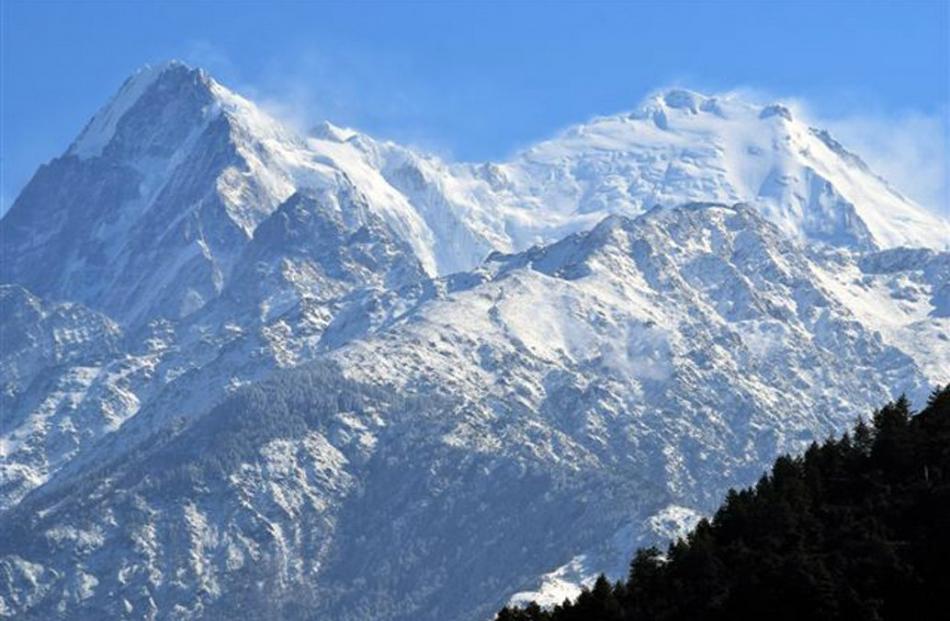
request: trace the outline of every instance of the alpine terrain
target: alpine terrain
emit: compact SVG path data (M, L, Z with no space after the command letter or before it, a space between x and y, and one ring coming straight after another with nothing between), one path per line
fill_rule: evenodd
M489 618L507 602L559 603L601 572L622 577L633 550L677 537L718 506L727 488L754 482L777 456L850 428L857 416L904 393L917 405L950 374L950 220L902 195L824 130L810 127L785 108L679 90L660 91L632 112L595 119L498 163L455 163L327 123L301 135L198 69L172 62L143 69L128 79L61 156L39 168L0 223L0 617L24 619L290 619L475 621Z

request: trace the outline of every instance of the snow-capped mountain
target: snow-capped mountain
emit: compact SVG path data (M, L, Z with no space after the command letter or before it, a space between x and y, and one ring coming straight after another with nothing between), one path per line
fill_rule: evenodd
M591 572L621 572L633 546L668 536L714 506L728 486L749 483L774 456L846 427L855 416L904 391L917 398L950 375L950 223L902 196L826 133L794 119L786 108L676 90L658 94L633 113L596 119L499 163L455 164L327 123L300 137L199 70L171 63L137 72L96 116L62 157L41 168L0 223L0 337L0 407L0 615L36 618L228 618L234 615L353 619L480 619L520 590L544 598L564 595Z
M795 120L781 105L758 107L729 98L705 97L681 90L658 95L632 114L597 119L532 148L504 164L455 165L325 123L308 137L299 137L200 70L172 63L136 73L92 120L64 156L41 168L3 219L2 281L24 283L37 295L80 301L126 324L142 323L157 315L176 319L190 314L218 295L230 279L239 251L250 242L258 225L298 189L355 189L366 206L351 217L374 213L409 244L430 276L475 268L493 250L518 251L590 228L609 214L635 216L658 204L668 206L696 201L749 202L792 237L856 249L887 248L904 245L945 249L950 238L949 224L896 192L830 136Z

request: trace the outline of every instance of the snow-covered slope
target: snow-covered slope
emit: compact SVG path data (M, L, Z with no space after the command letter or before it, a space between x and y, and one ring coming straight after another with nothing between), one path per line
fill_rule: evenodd
M372 287L398 287L421 280L425 274L408 244L371 213L353 216L365 207L352 191L340 193L308 191L294 194L261 223L255 236L235 260L234 279L217 298L181 323L155 318L144 327L126 332L108 318L76 304L53 305L38 298L18 286L0 286L0 334L5 340L0 365L5 388L0 433L0 454L6 463L0 470L0 488L10 492L0 497L1 511L80 454L90 444L154 401L152 410L164 408L168 421L185 409L202 410L242 383L263 377L280 366L291 366L314 356L302 344L291 350L286 339L292 319L298 340L321 333L350 291ZM153 431L146 423L144 436Z
M106 363L114 359L121 346L121 329L108 318L76 304L47 304L16 285L0 285L0 375L3 381L0 406L0 511L19 501L26 492L44 481L49 463L69 459L79 445L106 429L116 429L134 409L135 395L124 388L125 376L118 368L106 369ZM89 393L96 394L89 407L82 407L83 396Z
M622 572L632 546L666 538L715 505L727 486L750 482L775 455L837 430L902 390L917 398L950 374L950 259L947 222L901 196L823 131L808 128L784 109L681 91L662 92L633 113L593 120L499 164L454 164L326 123L300 137L201 71L173 63L141 71L99 112L64 156L41 168L0 224L0 384L0 576L0 615L34 618L228 618L238 615L350 619L480 619L516 593L560 598L594 571Z
M509 176L517 194L531 193L543 210L554 209L566 218L588 213L598 219L605 213L638 213L657 204L666 206L699 200L711 200L729 203L743 201L752 204L790 236L851 248L890 247L905 245L947 248L950 238L947 219L935 216L898 193L824 131L815 129L796 119L782 105L756 106L731 96L708 97L679 89L658 94L632 114L601 118L568 130L560 137L528 149L500 172Z
M97 114L66 154L40 169L0 223L0 235L4 240L0 281L22 283L35 293L53 299L75 299L108 314L126 325L139 326L158 316L175 319L191 314L218 296L228 283L235 263L259 224L298 189L343 191L350 189L372 200L372 212L398 231L428 269L434 270L429 232L406 200L348 152L335 153L330 145L316 150L252 104L224 88L203 72L175 63L143 70L129 79L112 101Z
M514 591L565 587L566 570L618 570L634 545L663 535L670 516L710 510L728 486L753 480L774 455L841 429L859 413L903 390L920 397L929 383L912 357L887 344L821 284L817 262L749 207L700 204L652 211L636 220L611 217L589 232L515 255L495 255L479 270L391 290L374 287L346 298L323 331L288 320L282 340L288 354L326 349L325 364L253 389L189 421L161 417L162 412L185 414L192 390L221 375L181 376L163 398L135 417L9 511L3 524L15 534L3 548L1 597L9 610L43 618L62 605L74 617L149 614L223 618L236 609L296 618L315 613L333 618L468 619L489 613ZM225 347L246 352L252 333Z
M349 186L362 196L363 213L374 213L410 245L427 273L439 275L475 268L492 250L518 251L590 228L608 214L634 216L656 205L670 206L692 201L749 202L792 237L860 250L909 246L944 249L950 239L950 223L902 196L826 133L795 120L782 105L755 106L731 97L707 97L678 89L654 96L633 113L596 119L529 149L504 164L457 165L325 123L305 138L297 135L202 72L175 62L136 73L93 119L64 156L41 168L0 224L4 244L0 281L21 283L35 293L53 299L76 299L127 324L139 324L157 315L173 319L190 314L219 295L231 277L235 259L263 220L295 191L303 189L343 191Z
M790 235L799 239L855 249L888 248L904 245L945 249L950 242L946 205L931 206L944 212L940 217L901 195L826 132L795 119L782 105L755 106L731 96L710 97L678 89L655 95L632 113L594 119L522 152L505 164L449 165L390 144L380 145L359 137L349 139L367 152L389 181L410 197L435 232L458 237L458 221L473 234L474 246L456 242L465 253L485 239L493 248L516 252L536 243L551 242L578 230L587 230L609 214L634 216L656 205L670 206L692 201L748 202Z

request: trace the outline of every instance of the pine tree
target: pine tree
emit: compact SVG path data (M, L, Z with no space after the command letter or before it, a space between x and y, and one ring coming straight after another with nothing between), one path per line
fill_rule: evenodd
M637 550L626 583L611 585L603 575L573 602L567 601L547 613L536 606L499 612L499 621L643 621L787 619L870 620L934 619L950 608L950 440L950 385L932 393L923 412L914 416L904 396L873 414L873 428L860 419L851 435L810 446L802 457L781 456L753 488L730 492L712 521L701 520L687 538L671 544L664 558L656 548Z

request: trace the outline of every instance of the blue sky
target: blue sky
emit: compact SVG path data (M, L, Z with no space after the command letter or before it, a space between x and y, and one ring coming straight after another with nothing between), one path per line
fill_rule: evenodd
M947 204L947 114L950 97L950 24L947 0L915 2L668 2L662 3L418 2L404 3L122 2L2 0L2 202L6 207L40 164L62 153L90 117L132 71L146 63L178 58L208 68L219 80L304 126L325 119L466 160L500 159L520 147L594 115L630 109L655 88L677 84L703 91L749 90L755 97L793 99L902 188L923 202Z

